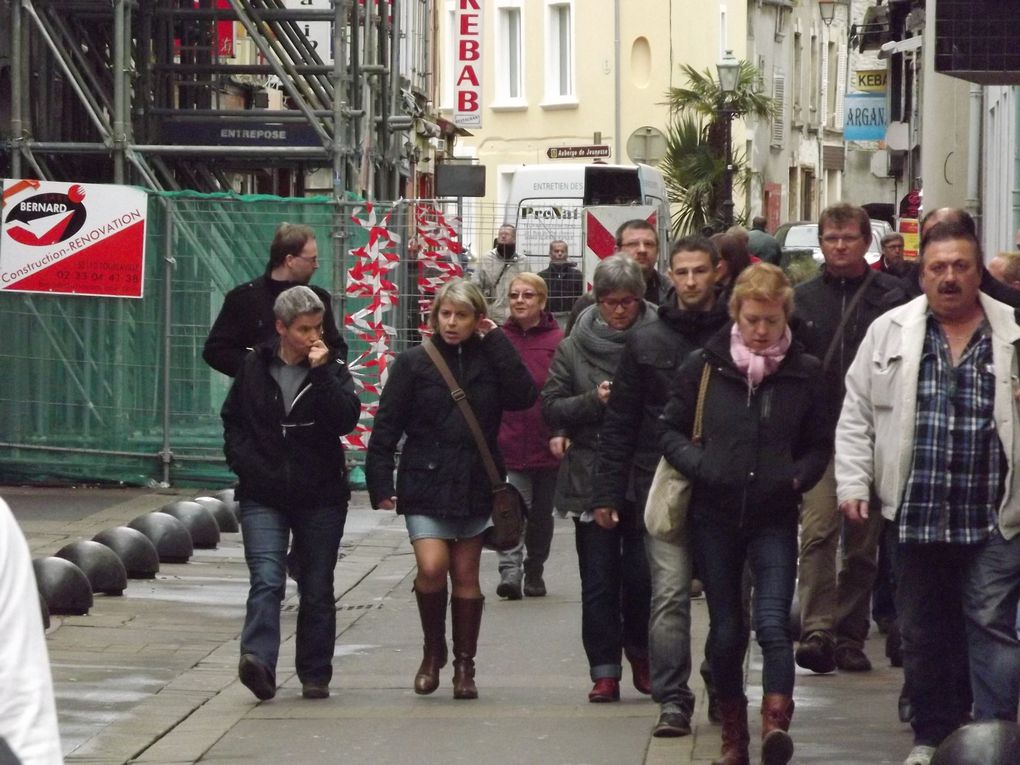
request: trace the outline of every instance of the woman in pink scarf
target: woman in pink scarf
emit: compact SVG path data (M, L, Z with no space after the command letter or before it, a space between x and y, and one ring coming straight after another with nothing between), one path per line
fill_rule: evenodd
M749 563L755 584L753 596L754 630L763 655L762 764L785 765L793 755L793 742L787 732L793 712L794 659L788 618L796 580L798 509L802 492L814 485L824 472L832 444L821 393L820 362L793 339L787 323L793 309L793 291L784 273L776 266L758 262L739 274L729 304L732 321L682 364L663 415L662 447L666 460L694 482L688 523L710 613L710 661L722 718L722 755L715 765L748 765L749 733L742 664L748 643L740 588L745 562ZM693 437L699 392L704 389L700 440Z

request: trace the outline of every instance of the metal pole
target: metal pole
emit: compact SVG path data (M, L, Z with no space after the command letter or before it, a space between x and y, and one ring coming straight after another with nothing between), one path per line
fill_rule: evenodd
M171 346L173 313L172 308L172 282L175 260L172 254L175 212L174 207L174 198L164 197L165 220L164 233L164 248L163 259L164 263L163 308L163 349L162 390L163 405L162 418L162 443L159 455L162 467L162 481L165 486L170 486L170 468L174 459L170 439L171 401L171 374L172 350Z
M732 121L733 113L725 104L722 110L726 124L725 162L724 183L722 207L722 218L724 226L728 228L733 225L733 213L734 207L732 183L733 170L732 159Z
M977 84L971 84L969 88L969 124L967 170L967 183L965 208L974 219L979 231L982 231L981 220L981 196L980 191L981 169L982 117L984 93L984 88ZM986 246L988 238L994 241L995 237L986 231Z
M622 163L621 146L621 136L622 126L621 111L622 107L621 102L621 39L620 0L614 0L614 122L614 151L613 160L617 163Z
M11 115L10 120L12 144L11 159L12 178L18 179L22 177L22 168L21 145L24 139L23 133L22 104L22 78L25 68L22 59L22 38L21 5L20 0L14 0L11 5L11 62L10 67L11 89Z
M113 93L114 97L112 141L113 157L113 180L115 184L123 184L125 180L124 175L125 164L124 157L124 150L126 139L126 123L125 119L126 91L124 75L125 69L125 0L116 0L114 7L113 75Z

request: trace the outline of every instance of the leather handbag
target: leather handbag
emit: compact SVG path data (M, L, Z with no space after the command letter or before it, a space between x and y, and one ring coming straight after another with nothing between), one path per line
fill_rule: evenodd
M485 547L502 552L508 551L520 544L525 525L526 505L520 492L503 478L496 465L494 458L464 391L460 387L442 356L430 339L421 344L446 383L475 441L492 487L492 526L486 529L483 540Z
M661 457L656 468L648 494L644 510L644 521L647 532L658 539L678 544L685 538L687 516L693 486L693 482L671 465L665 457ZM706 363L703 368L699 386L692 437L692 442L700 445L702 438L702 429L704 401L711 369L710 365Z

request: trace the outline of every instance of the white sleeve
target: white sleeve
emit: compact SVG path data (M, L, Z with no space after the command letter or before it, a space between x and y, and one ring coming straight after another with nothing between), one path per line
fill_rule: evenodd
M873 324L861 344L845 378L846 393L836 430L835 445L835 475L837 483L837 497L839 502L850 500L869 500L874 477L874 413L870 394L871 368L874 340Z

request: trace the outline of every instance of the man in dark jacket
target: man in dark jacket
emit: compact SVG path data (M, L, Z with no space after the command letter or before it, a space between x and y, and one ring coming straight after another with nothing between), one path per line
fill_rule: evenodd
M561 240L553 240L549 246L549 266L538 274L546 283L548 292L547 309L559 318L570 312L572 305L584 292L582 275L575 264L571 263L568 257L568 244Z
M800 666L818 672L871 670L871 665L862 648L869 629L869 601L877 570L877 545L883 529L879 513L866 525L843 525L843 564L836 579L836 558L841 528L836 499L834 475L831 462L821 481L803 497L798 582L802 629L796 660ZM844 377L870 324L885 311L907 301L900 278L869 268L864 256L872 237L869 217L864 209L841 202L822 211L817 229L825 263L821 274L795 288L795 333L809 353L822 360L829 419L833 434L845 392Z
M231 377L235 376L246 354L260 343L276 337L273 303L281 292L296 285L307 285L318 266L318 252L314 232L309 226L281 223L270 246L270 257L264 274L231 290L226 296L221 310L210 331L203 349L203 358L211 367ZM329 292L319 287L311 286L324 306L324 341L336 358L346 361L347 348L332 313Z
M714 290L719 256L712 242L697 235L680 239L672 249L669 276L676 296L658 309L659 321L637 330L628 338L618 367L600 434L592 504L595 513L616 513L628 500L642 511L659 457L659 417L668 398L671 381L683 361L728 321L726 306L716 303ZM652 735L669 737L689 735L694 696L687 685L691 669L690 642L690 600L691 554L687 543L662 540L645 534L645 547L651 575L652 597L649 631L649 652L653 697L660 705L660 715Z
M335 637L335 611L333 579L350 496L341 437L351 431L359 420L360 404L347 366L322 340L324 305L310 287L296 286L280 293L274 304L276 339L263 343L245 357L222 408L227 463L239 480L236 495L239 502L250 581L245 623L241 636L240 680L262 701L275 696L275 677L280 641L280 606L285 594L285 562L288 538L293 533L301 567L301 591L297 625L296 667L305 698L328 697Z

